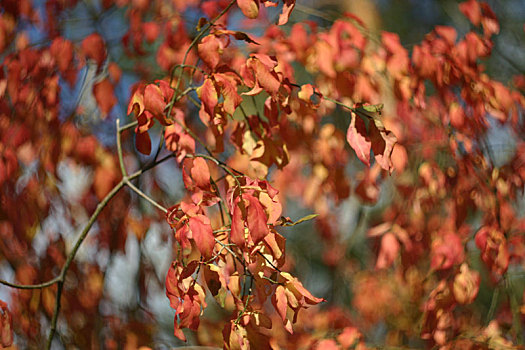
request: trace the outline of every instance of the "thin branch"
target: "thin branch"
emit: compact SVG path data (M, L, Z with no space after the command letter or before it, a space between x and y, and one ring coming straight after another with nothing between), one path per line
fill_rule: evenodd
M122 132L120 128L120 120L118 117L116 120L116 130L117 150L120 168L122 173L123 177L127 177L127 171L126 171L123 159L123 155L121 141L121 132Z
M10 282L4 280L0 280L0 284L13 288L20 289L40 289L48 287L53 285L59 281L60 277L58 276L48 281L38 284L30 285L26 285L18 284Z
M168 211L167 209L153 199L138 188L135 185L128 181L125 182L126 186L127 186L144 199L157 208L165 213L169 212Z
M56 331L57 320L61 304L60 300L66 275L73 260L80 247L81 246L99 215L109 202L120 190L124 185L124 181L120 181L104 198L97 206L94 212L91 216L88 222L82 231L73 248L69 254L59 276L58 287L56 297L55 308L52 319L50 332L48 337L46 349L50 350L51 346L52 340Z
M138 125L138 121L133 121L135 122L131 122L125 125L118 129L119 132L122 132L132 128Z
M172 154L158 161L146 166L132 174L123 178L104 198L97 206L94 212L91 216L76 242L72 250L69 254L63 267L60 274L53 283L57 283L58 288L55 301L55 309L52 318L50 331L48 336L46 350L52 349L51 348L52 341L56 332L57 323L61 305L61 297L66 275L80 247L86 238L91 228L100 214L114 196L130 181L138 177L159 164L172 157ZM42 284L47 287L53 280ZM33 288L23 288L26 289L35 289Z
M270 261L264 254L259 251L257 251L258 255L259 255L265 259L271 266L273 268L279 272L281 272L281 270Z

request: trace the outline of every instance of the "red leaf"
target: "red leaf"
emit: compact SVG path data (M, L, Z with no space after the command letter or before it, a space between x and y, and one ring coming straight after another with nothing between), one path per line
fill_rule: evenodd
M210 172L208 166L206 162L203 158L198 157L193 160L193 166L191 169L191 176L194 181L196 186L202 189L207 189L210 185Z
M102 37L97 33L93 33L85 38L82 42L81 46L82 50L87 57L94 60L100 68L106 58L106 51L104 41Z
M98 105L102 113L102 117L104 120L106 116L117 102L117 100L114 94L114 90L113 86L109 80L106 78L101 81L93 85L93 92Z
M346 139L350 145L354 150L357 156L362 162L368 166L370 166L370 152L372 144L368 136L366 131L366 127L363 120L354 113L352 111L351 116L351 122L347 131Z
M145 89L144 94L144 105L145 109L151 112L155 117L161 121L165 120L164 119L164 109L166 105L161 89L157 85L153 84L148 84Z
M137 150L143 154L148 155L151 153L151 142L148 131L142 132L138 132L138 126L136 129L136 136L135 141Z
M337 345L337 343L332 339L323 339L315 346L315 350L337 350L341 349L341 347Z
M241 248L244 247L245 243L244 225L242 217L241 209L239 208L238 204L234 204L233 209L232 215L231 230L231 242L235 244Z
M112 62L108 64L108 73L113 83L117 84L120 80L122 73L122 71L118 64L114 63L116 62Z
M224 98L223 106L225 111L230 114L233 115L237 107L241 104L242 100L240 96L237 92L237 84L236 77L223 73L219 73L214 75L214 77L220 87L220 91Z
M211 79L207 78L204 82L202 86L197 89L197 92L202 102L202 106L206 112L212 118L214 114L214 110L217 105L218 101L218 95L214 85Z
M8 347L12 345L13 341L12 319L6 303L0 300L0 307L1 311L0 318L0 323L1 331L0 338L2 347Z
M220 40L214 35L208 35L199 43L197 48L199 56L213 71L219 63L220 59L220 55L219 53L222 48Z
M257 18L259 11L259 5L258 0L237 0L237 4L245 16L249 18L253 19Z
M282 12L279 17L278 24L279 25L283 25L287 23L289 19L291 13L295 6L295 0L283 0L283 8Z
M50 50L51 54L55 57L59 71L63 74L67 71L73 59L73 45L70 41L65 39L61 37L57 37L59 38L54 39L51 45Z
M481 9L479 4L477 0L469 0L467 1L459 4L459 8L462 13L476 26L480 26L479 25L481 21Z
M151 43L153 43L157 38L160 32L160 28L158 24L154 22L146 22L142 24L146 42Z
M201 214L199 214L193 217L190 217L188 223L194 240L197 247L203 256L207 259L212 258L213 250L215 243L213 232L209 218Z
M382 269L391 266L398 254L400 246L398 241L394 234L389 232L384 235L381 240L381 246L378 258L376 264L376 269Z
M372 148L376 160L381 167L391 173L394 169L391 157L394 145L396 144L397 140L396 136L390 131L385 129L381 121L377 118L373 118L373 123L370 123L370 138L372 142Z
M276 73L274 69L277 64L277 61L266 55L260 54L258 55L253 55L247 62L247 66L253 70L255 74L257 81L264 90L271 94L277 93L280 87L280 82Z
M457 234L451 233L446 233L445 235L437 237L433 242L431 253L431 267L436 270L447 269L464 261L464 250L461 238Z
M263 207L260 202L256 198L251 195L247 194L243 194L242 198L248 200L249 204L247 208L247 217L246 219L248 228L253 241L256 244L262 240L269 232L267 224L267 217Z
M276 310L281 317L282 321L284 322L286 318L287 314L287 299L285 291L285 288L281 285L279 285L276 289L274 296L273 294L272 302Z

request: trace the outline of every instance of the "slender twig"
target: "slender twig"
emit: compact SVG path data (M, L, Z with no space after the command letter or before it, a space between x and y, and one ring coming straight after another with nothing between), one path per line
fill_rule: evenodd
M20 289L40 289L48 287L53 285L59 281L60 277L58 276L46 282L40 283L41 284L28 285L18 284L10 282L4 280L0 280L0 284L13 288Z
M122 175L125 177L127 176L127 172L124 164L121 140L121 132L122 132L120 128L120 120L118 117L116 120L116 127L117 133L116 131L117 149L119 163Z
M487 314L486 321L487 326L488 324L493 318L496 307L498 302L500 290L500 286L498 284L495 289L492 295L491 302L489 310Z
M61 305L61 297L66 275L77 253L90 231L90 230L100 214L114 196L130 181L140 176L144 173L168 159L172 157L172 155L170 155L141 169L130 175L123 178L104 198L97 206L77 240L73 248L69 254L59 276L55 277L56 281L52 280L43 284L42 287L45 287L54 283L57 283L57 292L55 300L55 308L52 318L50 331L48 336L46 349L50 349L56 331L57 323ZM29 288L22 288L24 289L35 289L28 286L23 286Z
M514 293L514 289L510 278L507 271L504 277L505 279L505 287L509 301L511 311L512 315L512 323L511 332L513 332L515 337L518 344L523 344L523 331L521 321L521 316L519 310L519 304Z
M73 260L80 247L81 246L99 215L109 202L120 190L124 185L124 181L120 181L104 198L97 206L94 212L91 216L76 242L72 250L69 254L58 278L58 287L56 296L55 307L51 323L51 326L47 342L46 349L50 349L53 338L56 331L57 320L61 304L60 300L66 275Z
M164 207L160 204L158 203L149 196L142 191L129 181L126 181L126 186L127 186L144 199L157 208L167 214L168 210L168 209Z
M259 255L265 259L271 266L273 268L279 272L281 272L281 270L270 261L264 254L259 251L257 251L258 255Z
M201 105L199 101L198 101L190 95L187 95L187 96L190 101L195 107L200 109L201 107Z
M133 121L135 122L131 122L123 126L118 129L118 132L122 132L132 128L138 125L138 121Z
M245 262L241 259L238 256L238 255L229 248L229 245L225 244L216 238L214 238L216 243L220 244L225 250L226 250L236 259L244 266Z

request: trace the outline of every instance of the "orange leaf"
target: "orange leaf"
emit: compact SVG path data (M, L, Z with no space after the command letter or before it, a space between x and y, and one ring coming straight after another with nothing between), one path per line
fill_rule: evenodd
M257 18L259 11L259 5L258 0L237 0L237 4L245 16L251 19L253 19Z
M104 119L114 106L118 102L114 94L114 90L113 86L110 81L105 77L103 80L93 85L93 93L102 114L102 118Z
M206 78L202 86L197 89L197 92L202 102L202 107L207 114L212 118L214 114L214 110L217 105L218 101L218 94L212 81L210 78Z
M208 35L199 43L197 48L199 56L213 71L219 63L220 59L220 53L222 49L220 40L214 35Z
M279 25L283 25L287 23L289 19L291 13L295 6L295 4L296 0L283 0L283 7L282 12L279 17L278 24Z
M97 33L93 33L85 38L82 42L81 46L82 50L87 58L93 59L97 64L100 68L106 58L106 53L105 44L103 38Z
M255 244L261 241L269 232L267 224L267 217L263 207L260 202L256 198L251 195L247 194L243 194L242 198L248 200L249 204L247 208L247 225L251 236Z
M354 150L357 156L362 162L368 166L370 166L370 152L372 144L370 139L366 131L366 127L362 119L352 112L351 115L351 122L347 131L346 139L350 145Z
M458 303L463 304L469 304L473 302L478 294L480 282L480 276L478 272L474 270L470 270L467 264L463 263L460 268L460 273L455 276L453 284L453 293L455 298Z
M476 26L480 26L479 25L481 21L481 9L479 4L478 1L474 0L469 0L459 4L459 8L462 13Z
M209 218L201 214L199 214L193 217L190 217L188 222L192 235L197 247L203 256L207 259L212 258L213 250L215 243L213 232Z
M381 167L391 173L393 170L393 164L391 158L393 148L397 141L396 136L390 131L385 129L381 121L377 118L373 118L373 123L370 123L370 138L372 142L372 148L376 160Z
M145 89L144 94L144 105L145 109L149 111L158 119L162 121L164 118L164 109L166 105L163 96L161 89L157 85L153 84L148 84Z
M0 318L0 328L1 326L0 335L0 339L2 347L8 347L12 345L13 341L12 319L6 303L0 300L0 307L1 311Z
M148 155L151 153L151 140L147 131L143 132L138 132L136 128L136 135L135 142L137 150L143 154Z
M231 227L231 242L242 248L245 244L244 224L243 222L241 210L236 203L233 207Z
M207 189L210 185L210 172L208 166L206 162L203 158L198 157L193 160L193 166L191 169L191 176L194 181L196 186L202 189Z
M285 288L281 285L279 285L276 289L274 296L273 294L272 302L276 310L279 314L280 315L283 322L285 321L287 314L287 299L285 291Z

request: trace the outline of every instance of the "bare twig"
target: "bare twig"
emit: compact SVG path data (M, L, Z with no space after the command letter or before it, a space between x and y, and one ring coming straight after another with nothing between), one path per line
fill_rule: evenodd
M56 331L57 320L61 304L60 300L66 275L73 260L80 247L81 246L99 215L109 202L120 190L124 185L124 181L120 181L104 198L98 205L94 212L91 216L76 242L72 250L69 254L59 276L57 281L58 287L56 296L55 307L51 323L51 326L47 342L46 349L50 349L54 335Z
M138 125L138 121L133 121L135 122L131 122L123 126L118 129L118 132L122 132L132 128Z
M61 273L55 279L40 285L35 285L35 288L28 286L22 289L33 289L46 287L57 282L57 292L55 302L55 308L52 318L50 331L48 336L46 349L50 349L56 331L57 323L61 305L60 301L65 280L66 275L79 249L89 233L91 228L100 214L114 196L130 181L140 176L145 172L153 168L171 157L173 156L170 155L139 170L128 176L124 176L122 180L116 185L112 189L97 206L77 240L72 250L68 255L65 263L61 270Z
M59 281L59 276L56 277L46 282L44 282L39 284L29 285L18 284L10 282L4 280L0 280L0 284L13 288L20 289L40 289L48 287L53 285Z
M129 181L126 181L126 186L127 186L144 199L157 208L165 213L169 212L168 211L167 208L164 207L158 203L149 196L142 191Z
M120 168L122 173L123 177L127 177L127 171L126 171L123 159L123 155L121 141L121 132L122 132L120 128L120 120L118 117L116 120L116 127L117 133L116 131L117 146L117 150Z

